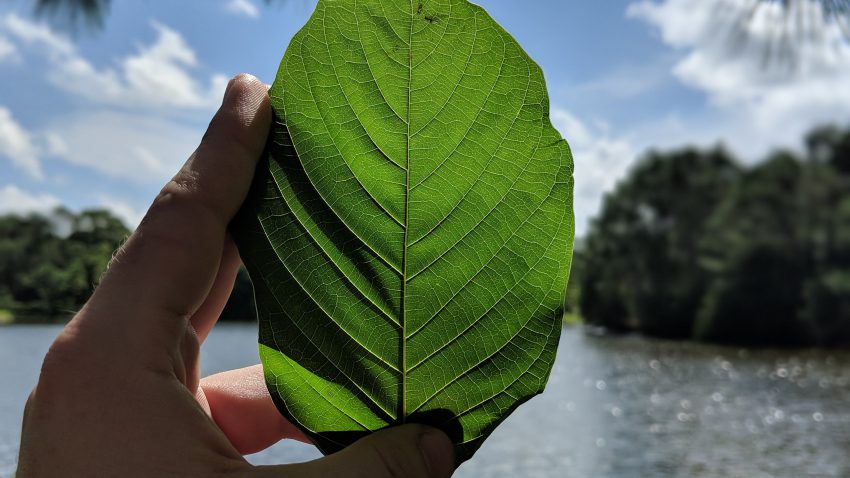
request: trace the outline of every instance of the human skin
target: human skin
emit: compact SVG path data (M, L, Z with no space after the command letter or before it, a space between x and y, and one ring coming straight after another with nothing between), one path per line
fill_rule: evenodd
M259 451L285 438L307 441L301 433L278 413L267 391L260 365L200 379L199 362L200 348L216 322L230 294L240 263L238 251L227 233L228 224L244 200L269 132L272 116L266 86L250 75L239 75L230 82L222 103L197 150L155 199L141 224L117 253L90 300L60 333L46 355L38 383L26 404L17 478L66 477L163 477L448 477L454 472L452 443L441 431L418 425L406 425L375 433L336 454L304 464L254 467L242 455Z

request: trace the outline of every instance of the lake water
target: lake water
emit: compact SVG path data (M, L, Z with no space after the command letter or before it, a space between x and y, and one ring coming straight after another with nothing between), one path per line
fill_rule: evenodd
M522 406L488 440L476 456L456 473L457 477L672 478L850 477L850 353L834 351L755 351L643 339L636 337L594 337L576 329L566 329L547 392ZM59 328L53 327L0 327L0 477L7 478L14 469L19 437L20 418L25 400L36 379L42 357ZM245 325L227 325L216 328L204 348L202 367L205 374L256 363L256 328ZM256 464L308 460L319 456L309 445L283 442L248 459Z

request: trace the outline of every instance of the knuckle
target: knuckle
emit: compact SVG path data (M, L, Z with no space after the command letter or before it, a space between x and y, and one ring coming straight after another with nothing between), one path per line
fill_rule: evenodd
M33 414L33 409L35 405L36 399L36 389L34 388L30 393L27 398L25 403L24 408L23 416L25 421Z
M201 221L212 221L216 223L227 223L229 219L217 204L216 198L222 193L221 188L229 183L221 181L213 181L209 172L203 172L192 163L203 162L199 151L192 155L189 161L174 178L165 185L157 196L148 212L149 222L165 221L169 227L178 226L190 223L186 219ZM231 171L222 171L216 174L224 178L232 177Z
M201 343L196 331L192 325L188 324L181 340L181 353L186 361L195 361L200 354Z
M79 343L79 338L71 331L66 329L56 338L49 348L42 365L42 376L61 375L64 370L73 365L77 361L81 350Z
M181 339L179 350L180 355L179 360L175 360L174 371L179 380L183 383L191 390L195 390L199 386L200 380L198 369L201 344L196 332L191 324L187 324L186 329Z
M191 197L197 188L197 178L191 171L184 168L176 177L168 182L160 191L154 200L149 210L148 215L153 219L165 211L170 211L176 209L184 209L192 205Z
M137 231L148 231L149 229L158 227L162 221L167 221L176 209L181 209L185 208L185 197L188 192L186 181L176 178L169 181L159 192L153 201L141 222Z
M37 385L28 398L28 404L31 408L36 402L40 408L50 405L75 388L71 382L75 375L74 370L80 367L85 358L85 348L80 345L79 339L67 330L61 333L49 348L42 365Z
M170 245L180 248L194 247L196 235L192 233L198 224L205 225L205 223L216 224L223 223L219 213L202 201L197 193L196 179L192 173L184 171L163 187L151 206L137 231L135 240L144 245L154 243L161 248L163 244ZM122 248L121 254L127 254L126 248Z

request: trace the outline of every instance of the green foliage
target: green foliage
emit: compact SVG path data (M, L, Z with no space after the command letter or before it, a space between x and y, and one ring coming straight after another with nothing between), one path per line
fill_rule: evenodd
M243 266L240 270L236 278L233 290L220 316L220 321L246 321L251 322L256 321L256 307L253 288L250 278L246 269Z
M743 171L723 152L679 152L649 155L624 183L609 196L587 239L587 273L582 279L582 312L588 322L618 329L643 331L650 334L754 345L850 344L850 189L850 133L823 127L807 137L807 159L779 151L757 166Z
M48 216L34 215L26 217L10 216L0 217L0 309L8 309L17 321L53 321L69 317L86 301L111 257L113 251L130 232L119 220L103 210L88 210L76 215L64 209L58 209Z
M699 261L699 242L705 234L706 219L732 187L739 174L739 168L723 150L704 152L688 149L667 154L651 152L614 193L605 198L600 217L593 221L584 249L585 272L581 281L581 311L587 320L616 329L640 329L652 334L681 338L690 334L691 324L684 317L694 317L708 278Z
M583 319L581 315L581 300L582 294L580 278L584 275L585 262L580 241L576 239L576 243L574 248L569 282L567 287L564 305L564 312L563 323L567 326L577 326L583 324Z
M69 319L86 302L115 251L130 233L120 220L105 210L89 210L76 214L60 208L47 215L34 214L24 217L14 215L0 216L0 325L15 322L61 322ZM239 272L231 295L220 318L224 321L254 321L256 317L252 285L245 269Z
M797 315L803 304L802 293L806 262L806 244L801 235L805 232L799 223L804 221L801 199L803 183L804 165L789 153L777 153L757 167L742 174L734 189L714 213L702 242L704 261L715 266L712 283L704 298L694 334L697 338L757 344L785 344L792 345L806 343L805 330Z
M516 406L542 390L552 365L560 330L573 234L571 158L567 144L550 124L545 86L540 69L482 9L464 0L409 0L344 2L321 0L311 20L292 40L270 93L277 118L268 161L259 168L253 192L233 231L256 288L260 320L260 349L270 390L280 410L309 434L324 452L333 452L372 431L404 422L422 422L442 427L455 441L459 462L469 458L491 432Z

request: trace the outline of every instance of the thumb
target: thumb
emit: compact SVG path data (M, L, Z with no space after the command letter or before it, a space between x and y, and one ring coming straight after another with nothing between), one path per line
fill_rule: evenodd
M308 463L254 468L249 476L253 478L279 478L283 477L304 478L335 477L404 478L449 478L455 470L453 446L448 437L439 430L421 425L410 424L384 430L370 435L337 453Z

